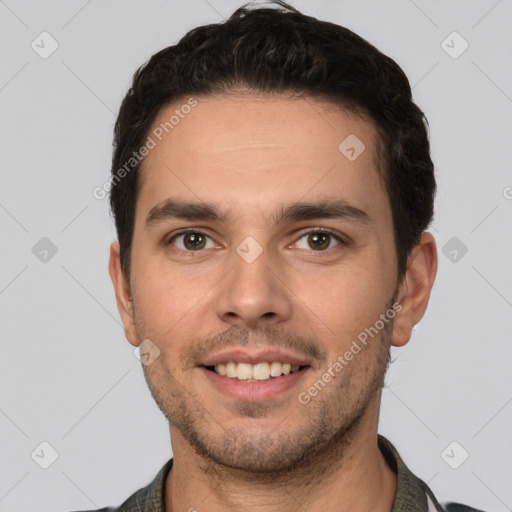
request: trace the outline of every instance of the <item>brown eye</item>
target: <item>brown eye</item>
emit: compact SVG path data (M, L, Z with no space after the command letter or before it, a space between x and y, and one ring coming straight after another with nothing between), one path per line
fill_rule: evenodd
M202 249L205 245L206 239L202 234L198 233L186 233L184 236L184 244L186 248L191 250Z
M323 233L316 233L308 235L308 243L311 248L316 250L321 249L319 250L325 249L329 246L330 240L330 235Z
M295 245L300 249L313 250L317 252L325 251L343 243L342 239L334 234L326 231L316 230L315 231L311 231L302 235Z
M207 248L211 248L215 246L212 240L208 236L201 232L192 231L188 231L176 235L170 239L168 243L176 247L181 250L190 252L193 251L198 251Z

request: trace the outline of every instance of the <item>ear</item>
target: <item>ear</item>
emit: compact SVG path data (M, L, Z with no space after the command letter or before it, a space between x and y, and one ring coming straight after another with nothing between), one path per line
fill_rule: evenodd
M405 345L410 339L413 327L422 319L426 310L437 271L437 251L434 237L429 232L423 232L419 242L413 250L409 258L406 272L399 286L397 301L403 308L397 312L394 321L391 345L399 347Z
M116 297L117 306L123 323L126 338L132 345L137 346L139 345L136 333L133 312L133 304L131 298L130 287L121 266L120 251L120 246L117 240L110 245L109 270L110 275L113 284Z

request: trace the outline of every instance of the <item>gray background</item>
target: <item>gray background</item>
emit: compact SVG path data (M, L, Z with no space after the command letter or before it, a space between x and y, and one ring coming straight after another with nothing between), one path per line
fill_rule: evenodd
M190 27L225 19L242 2L222 0L156 1L29 1L0 0L0 97L2 134L0 206L1 244L0 296L1 318L0 387L0 511L54 512L118 504L151 479L171 454L167 424L148 393L139 363L122 330L107 269L108 245L116 237L105 200L95 200L91 191L108 179L114 118L134 70L158 50L176 42ZM410 468L428 483L442 500L458 500L489 511L512 510L512 383L510 366L512 353L512 273L511 269L512 177L510 160L512 99L512 2L504 0L456 1L296 1L292 3L304 12L351 28L396 60L408 74L416 100L430 121L432 148L439 184L433 233L438 241L440 265L428 312L405 348L396 350L383 395L380 431L395 443ZM45 60L31 48L32 42L51 50L51 41L38 36L45 30L58 42L58 49ZM48 442L59 456L46 470L39 466L52 462L52 449L40 443ZM456 31L470 46L456 58L465 42L451 32ZM42 238L49 238L58 251L54 254Z

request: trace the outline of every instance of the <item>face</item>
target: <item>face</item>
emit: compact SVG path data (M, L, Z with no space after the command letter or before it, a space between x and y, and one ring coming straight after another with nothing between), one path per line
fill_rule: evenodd
M172 438L183 439L209 461L255 472L288 470L309 456L349 438L359 425L376 423L388 350L393 334L394 301L397 290L396 259L390 205L377 170L376 136L373 124L334 105L311 99L264 98L252 96L212 96L197 99L197 103L147 155L142 170L143 179L137 202L130 277L132 318L124 314L127 338L136 346L144 340L161 352L151 364L142 366L151 392L170 423ZM167 121L186 100L162 109L153 128Z

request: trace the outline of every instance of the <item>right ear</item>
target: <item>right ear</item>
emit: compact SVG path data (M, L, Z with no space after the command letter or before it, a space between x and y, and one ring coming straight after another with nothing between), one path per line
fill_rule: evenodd
M110 245L109 272L114 288L117 305L123 324L126 338L132 345L137 346L139 345L136 333L133 310L133 304L131 296L129 283L122 269L120 255L120 246L117 240Z
M427 307L437 270L438 260L435 240L431 233L423 232L419 242L410 255L406 272L399 289L397 301L401 306L395 318L393 325L393 332L391 340L392 345L398 347L404 346L410 339L413 328L423 317Z

